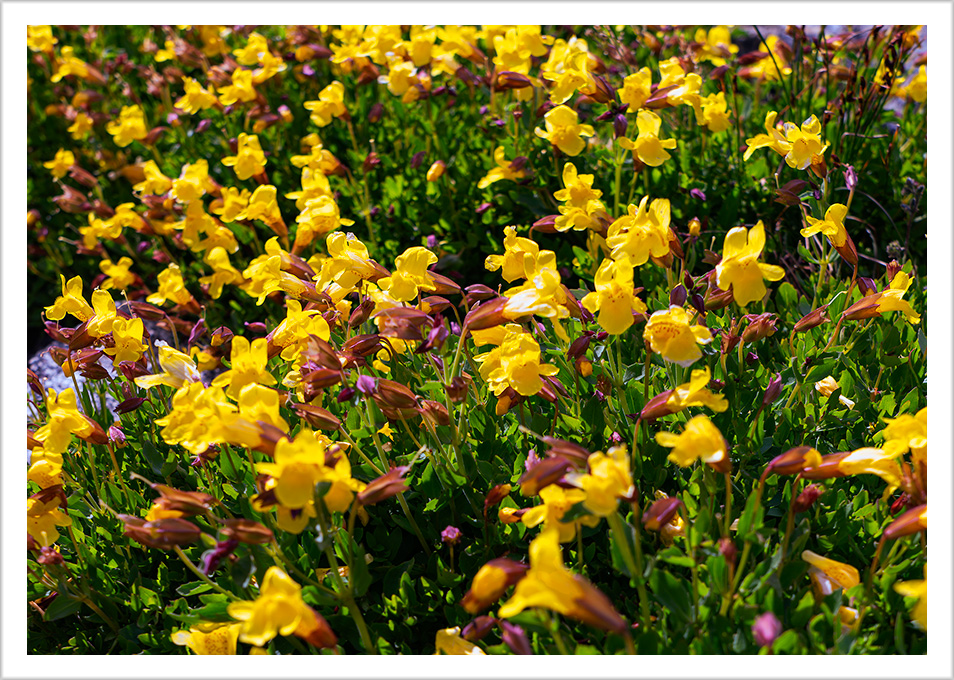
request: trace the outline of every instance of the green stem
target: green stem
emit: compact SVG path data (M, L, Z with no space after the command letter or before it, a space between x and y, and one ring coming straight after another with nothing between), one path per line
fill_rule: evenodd
M218 592L223 594L233 600L241 599L233 593L223 588L213 581L200 570L196 566L183 552L179 546L172 546L175 552L183 562L189 570L193 572L198 578Z

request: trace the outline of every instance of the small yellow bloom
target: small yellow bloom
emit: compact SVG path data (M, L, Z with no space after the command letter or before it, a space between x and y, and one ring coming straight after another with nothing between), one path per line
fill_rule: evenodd
M671 208L669 199L655 199L649 204L649 196L644 196L638 206L630 204L627 209L627 214L615 220L608 228L606 244L612 249L611 256L617 259L628 257L634 266L641 266L647 262L650 257L665 257L670 251L670 236Z
M145 299L151 304L160 305L171 299L177 305L187 305L195 299L186 288L180 269L175 263L171 263L167 268L158 275L159 288L157 292L150 295Z
M888 452L881 449L870 447L865 447L854 451L838 463L838 470L846 475L867 474L873 474L879 476L888 483L891 490L901 486L902 480L902 472L897 460L899 454L895 452Z
M728 407L728 401L721 395L715 394L705 388L711 379L711 370L706 366L703 370L692 370L690 382L679 385L671 394L666 405L671 409L681 410L691 406L705 406L716 412L724 412Z
M719 289L726 290L732 289L734 301L742 308L751 302L760 300L767 292L763 280L776 281L783 279L786 272L780 267L762 263L757 261L765 246L764 226L761 220L749 231L742 226L731 229L725 237L722 258L716 268L716 282Z
M154 160L149 160L144 163L142 167L145 178L143 182L138 183L134 185L133 189L137 194L152 195L162 195L169 191L172 187L173 181L162 173Z
M847 206L837 203L833 203L826 212L824 220L818 220L810 216L805 215L809 226L800 231L801 235L807 237L819 233L824 234L834 246L839 247L844 245L847 239L847 232L844 223L847 212Z
M129 270L133 263L131 258L124 256L115 264L108 258L100 261L99 266L101 270L107 277L100 286L104 289L110 289L115 288L122 291L129 287L135 280L135 276Z
M163 373L136 377L134 381L137 386L147 389L159 385L166 385L178 389L189 383L199 382L201 378L195 363L191 357L166 344L158 344L158 357Z
M895 582L894 587L895 591L905 597L909 597L916 598L916 602L911 611L911 617L922 630L927 631L927 593L926 564L924 570L925 580L916 580L900 582Z
M651 93L651 87L652 75L649 67L643 67L638 72L628 75L624 78L623 85L617 92L621 103L628 105L627 113L634 113L638 111L649 97Z
M599 521L597 517L590 516L567 522L562 521L564 514L574 505L585 500L588 494L582 489L566 489L551 483L538 492L542 503L528 510L520 516L520 521L528 527L534 527L542 523L545 530L554 530L558 532L560 542L568 542L575 538L582 522L589 526L594 526Z
M107 123L106 128L107 132L112 135L116 144L121 147L126 147L134 141L144 139L148 133L145 124L144 114L140 106L123 106L118 120Z
M442 160L436 160L429 168L426 174L426 180L429 182L435 182L443 176L445 172L446 166L445 162Z
M575 165L571 163L566 163L563 170L562 177L564 188L554 193L555 198L565 204L558 207L560 215L556 218L554 226L560 232L571 229L578 231L589 229L600 230L601 224L596 218L597 213L605 213L605 206L599 199L603 192L592 188L594 176L587 174L578 174Z
M240 180L245 180L264 171L267 161L257 136L239 133L237 155L222 158L223 165L234 168L237 176Z
M191 627L188 631L181 630L175 631L171 634L171 639L174 644L181 646L186 646L198 655L236 655L238 634L242 627L242 623L201 623Z
M721 433L705 415L697 415L687 422L682 433L678 435L668 432L658 432L655 437L656 442L662 446L673 449L667 459L683 467L690 466L698 459L714 467L723 466L728 462L727 445L725 440Z
M58 41L52 34L52 29L50 25L27 25L27 45L30 50L34 52L42 52L51 53Z
M345 114L347 110L343 103L344 95L344 85L338 81L334 81L320 91L318 100L304 101L304 109L311 111L311 121L319 127L324 127L331 123L333 118L340 117Z
M555 365L541 364L540 348L535 339L518 325L511 324L507 327L507 335L501 345L487 353L474 358L480 365L481 376L485 379L494 393L498 398L510 386L522 396L530 396L539 392L543 387L541 376L554 376L560 371Z
M645 304L634 294L633 267L628 258L624 255L622 259L615 261L607 259L602 262L595 276L596 291L587 294L580 302L586 309L595 314L599 312L597 322L608 333L615 335L622 334L634 324L633 313L645 313L647 309Z
M175 102L175 108L182 110L185 114L194 114L200 111L214 107L218 101L214 93L214 87L210 85L210 89L206 90L197 80L187 77L183 77L182 80L184 86L185 92L183 96Z
M500 270L504 280L510 283L517 279L525 279L530 278L543 268L556 268L556 257L554 252L549 250L541 250L536 242L531 239L517 236L515 226L506 226L505 231L504 247L506 252L502 255L488 255L485 261L485 268L490 271Z
M72 151L60 149L56 153L54 159L43 164L45 168L49 169L54 178L59 179L65 176L75 163L75 157Z
M550 110L544 117L546 130L535 128L535 134L539 137L545 139L569 156L577 156L585 149L585 143L581 137L588 137L593 136L594 130L592 126L587 124L580 124L577 112L564 105L560 105Z
M446 654L447 655L485 655L485 652L479 647L473 643L460 637L461 628L458 626L456 627L444 629L437 632L435 641L436 655Z
M414 246L406 250L395 259L395 270L390 277L381 278L378 282L378 286L396 300L402 302L408 302L415 299L421 291L436 291L436 285L429 275L427 267L436 263L438 259L436 255L426 248L419 246Z
M73 122L68 129L71 135L74 140L84 140L93 127L93 119L84 112L78 112Z
M785 156L785 161L790 167L803 170L812 165L820 165L824 160L823 155L828 146L822 143L820 136L821 130L821 124L814 114L799 127L791 123L784 123L786 139L792 147Z
M815 389L824 396L827 397L840 388L833 376L827 376L827 377L815 383ZM853 409L856 403L842 395L839 396L839 401L849 409Z
M378 430L378 433L384 436L393 441L394 433L388 422L384 422L386 423Z
M634 488L629 459L626 446L616 446L609 449L608 453L594 452L588 458L588 473L577 478L576 482L587 494L583 502L588 511L599 517L606 517L617 510L619 498L627 497L633 492Z
M220 89L219 99L223 105L228 106L240 102L247 102L255 100L259 95L254 88L252 71L248 69L237 69L233 72L231 84Z
M726 59L738 52L739 47L731 43L731 33L728 26L715 26L706 31L702 28L697 29L694 38L695 42L700 44L696 57L697 62L703 62L707 61L718 67L726 64Z
M143 331L143 322L141 318L137 317L129 320L118 318L113 321L112 328L112 335L115 343L113 347L105 347L103 351L113 357L114 364L126 361L136 362L146 350L146 346L142 343Z
M666 359L687 368L703 355L698 345L711 342L712 336L708 328L698 324L690 326L690 317L684 308L673 305L669 309L655 312L647 322L644 332L644 339L649 342L652 351L659 353Z
M64 318L67 313L83 322L95 315L94 309L87 303L82 294L83 282L81 276L75 276L67 282L64 276L60 274L61 281L62 295L55 300L54 304L45 308L46 317L51 320L58 321Z
M891 311L901 311L905 316L906 320L913 324L920 323L920 315L916 313L910 304L901 298L910 287L911 279L904 271L899 271L892 280L889 288L882 292L878 301L878 312L883 313Z
M637 125L638 135L635 140L625 137L620 137L618 141L621 147L632 151L639 160L648 166L655 167L659 166L672 157L666 150L676 148L677 143L675 139L660 139L661 119L658 115L648 110L640 110L637 116Z
M494 160L497 166L491 169L478 183L478 189L483 189L493 183L503 180L515 181L526 176L526 171L522 169L516 170L512 168L512 162L507 160L504 147L498 146L494 152Z
M261 586L259 597L252 601L244 601L234 602L228 605L228 614L242 622L238 637L241 641L260 647L265 645L278 635L291 635L304 623L309 619L310 613L301 596L301 587L296 583L279 567L271 566L266 573Z
M257 338L251 342L243 336L235 336L232 341L231 356L231 368L215 377L211 383L211 387L218 387L229 386L225 394L236 399L243 386L252 383L256 383L267 386L276 384L277 380L267 370L268 357L267 340L263 338Z
M68 526L72 524L72 519L58 508L59 500L55 499L46 503L41 502L35 499L27 498L27 527L28 533L40 546L45 547L53 545L59 538L58 526Z
M918 411L916 415L902 414L893 419L884 419L887 425L882 432L884 442L883 447L886 453L900 455L911 449L913 459L926 466L927 436L927 407Z

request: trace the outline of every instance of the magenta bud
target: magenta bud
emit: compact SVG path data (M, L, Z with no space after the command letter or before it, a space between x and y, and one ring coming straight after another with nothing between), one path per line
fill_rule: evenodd
M474 642L481 640L489 633L496 621L493 616L483 615L477 617L463 628L461 635L464 639Z
M350 387L344 387L339 393L336 398L337 403L343 403L349 401L354 396L355 392L354 388Z
M359 392L365 395L373 395L377 390L377 379L371 376L360 375L357 380L355 388Z
M850 191L856 187L858 183L858 177L852 165L848 165L844 171L844 174L846 186Z
M752 365L758 363L759 358L756 352L748 352L745 357L745 364Z
M481 215L483 214L492 207L493 207L492 203L484 202L479 205L475 210L476 214Z
M211 125L211 119L202 119L198 124L195 129L195 133L201 133L208 129Z
M706 199L706 194L701 190L696 188L690 189L690 196L695 199L704 202Z
M502 630L501 638L514 654L521 655L532 655L533 653L526 633L523 628L504 620L499 620L498 623Z
M780 373L776 373L776 376L770 380L762 399L762 406L765 407L775 402L779 397L781 393L781 382L782 384Z
M628 122L624 114L621 113L616 115L613 122L614 132L616 138L623 137L626 133L628 125Z
M877 285L874 280L868 277L860 277L858 280L859 289L864 297L878 292Z
M207 576L220 566L221 561L230 555L240 543L236 538L231 538L224 541L218 542L214 548L204 553L202 557L203 573Z
M124 432L117 426L113 425L108 428L107 433L108 439L118 446L121 447L125 445L126 439Z
M690 299L690 303L692 306L699 314L703 316L706 314L705 303L704 299L702 295L698 293L693 293Z
M803 490L796 499L792 506L793 512L798 513L804 512L811 508L822 492L822 488L815 484L811 484Z
M383 117L384 111L384 106L380 102L376 102L371 108L369 112L368 117L369 122L373 123L377 123Z
M766 612L756 618L752 626L752 631L756 644L762 647L770 646L781 634L783 630L782 624L772 612Z
M207 333L207 329L204 318L200 318L198 322L193 327L188 339L187 345L191 347L196 341Z
M410 165L410 169L416 169L422 165L425 155L425 151L420 151L413 156Z
M454 526L448 525L441 533L442 542L452 545L459 543L462 535L461 531Z
M256 334L263 334L267 333L267 326L262 322L245 322L245 328L250 332Z

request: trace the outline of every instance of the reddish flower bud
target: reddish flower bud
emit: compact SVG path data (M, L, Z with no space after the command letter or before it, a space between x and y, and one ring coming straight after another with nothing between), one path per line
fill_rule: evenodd
M886 266L886 270L885 275L888 282L892 281L898 272L902 271L902 267L896 260L892 259Z
M764 338L772 336L776 331L775 325L778 319L771 313L764 313L758 315L748 314L742 317L748 321L748 325L742 333L742 340L746 343L751 343Z
M455 545L460 542L462 535L461 531L454 526L448 525L441 533L442 542L452 545Z
M482 615L475 618L462 629L461 636L465 639L472 642L476 642L486 637L497 621L493 616Z
M335 431L340 428L341 422L335 415L323 408L308 404L294 403L290 406L313 427L323 430L330 431Z
M466 400L469 388L469 376L455 376L452 380L450 385L445 385L445 391L452 402L457 404L462 403Z
M371 481L358 495L358 503L362 505L371 505L388 499L408 489L403 476L410 470L410 466L398 466L391 469L386 473Z
M510 484L497 484L490 490L485 498L483 514L486 521L487 516L487 512L489 508L499 503L510 494L512 488Z
M910 509L899 516L885 529L883 535L885 539L891 540L922 531L927 530L927 505L923 504Z
M562 457L567 459L576 468L581 469L585 468L591 452L582 446L562 439L548 436L544 436L541 440L548 445L547 456L552 457Z
M562 456L553 456L541 462L522 475L518 482L522 496L529 496L537 495L541 489L561 479L570 466L570 461Z
M505 558L497 558L488 562L477 571L470 588L460 602L465 609L472 614L476 614L490 606L502 596L506 589L520 581L529 569L528 565Z
M422 400L420 406L422 415L436 426L446 426L450 425L450 418L447 409L444 405L432 400Z
M822 492L822 488L815 484L811 484L804 489L802 491L793 503L793 512L798 513L804 512L811 508Z
M674 391L668 390L647 401L640 413L640 419L644 421L650 422L664 416L669 415L678 411L669 406L668 401Z
M300 622L294 632L296 636L304 640L314 647L321 649L331 649L337 646L337 638L331 629L327 621L316 611L306 605Z
M481 330L494 327L502 324L507 320L503 314L503 310L509 298L503 297L499 297L492 300L487 301L474 308L466 315L464 324L466 329L475 330Z
M381 102L376 102L369 111L368 116L368 121L373 124L378 122L382 119L385 109Z
M771 379L767 387L763 396L762 403L763 408L768 406L775 402L779 397L781 393L782 385L781 377L780 373L776 373L775 377Z
M499 620L498 623L502 631L501 636L502 641L507 645L514 654L521 655L534 655L527 635L523 628L504 620Z
M769 474L788 475L798 474L804 470L807 465L817 464L821 459L819 452L812 447L803 445L791 449L773 459L766 468L763 477L767 477Z
M271 542L274 538L273 533L269 528L257 522L241 518L233 519L221 519L217 520L223 525L222 533L227 537L243 543L260 545Z
M188 545L198 540L202 532L196 525L182 518L164 518L153 522L149 522L134 516L119 514L116 518L124 523L124 535L146 546L163 550L171 550L174 546Z
M509 71L502 71L497 73L494 85L494 89L501 91L531 87L532 83L528 77L520 73Z
M667 497L655 501L642 515L642 523L648 530L658 531L675 517L683 503L680 499L673 497Z
M801 475L804 479L817 480L839 478L847 475L839 469L838 464L844 459L849 456L852 452L840 452L827 455L821 457L821 463L815 466L807 467L801 471Z
M796 333L807 331L831 320L827 315L828 305L826 304L810 312L801 318L793 327L793 332Z
M728 537L719 539L718 548L719 552L725 559L728 565L734 565L738 552L737 547L732 539Z
M782 624L772 612L767 612L755 618L752 627L752 631L755 643L761 647L770 647L773 643L781 634L783 630Z

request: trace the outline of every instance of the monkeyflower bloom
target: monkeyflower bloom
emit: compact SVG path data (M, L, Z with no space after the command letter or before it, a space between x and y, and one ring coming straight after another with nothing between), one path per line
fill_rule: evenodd
M551 484L538 491L542 503L528 510L520 516L520 521L528 527L534 527L542 523L545 530L556 530L561 543L573 540L576 536L582 522L591 528L599 522L599 517L587 516L567 522L562 521L564 514L574 505L585 500L587 495L583 489L565 489L555 484Z
M54 304L45 308L45 313L48 319L58 321L62 319L69 313L81 322L93 317L95 313L94 309L87 303L82 294L83 282L80 276L74 277L67 282L64 275L60 274L62 295L55 299Z
M199 382L201 378L193 358L175 349L162 341L157 342L159 363L164 373L137 377L133 380L137 386L147 389L159 385L165 385L178 389L189 383Z
M252 71L248 69L236 69L232 74L231 84L227 86L220 88L219 99L223 105L228 106L240 102L247 102L255 100L259 94L254 90L253 75Z
M237 156L228 156L221 159L224 166L233 167L239 180L245 180L263 172L267 161L263 152L257 135L248 135L240 132L238 139Z
M171 263L165 270L158 275L159 288L157 292L150 295L146 298L147 302L157 305L161 305L169 300L178 305L188 305L195 300L186 288L180 269L175 263Z
M211 299L218 299L221 295L224 285L229 284L240 285L244 283L244 279L239 271L231 265L226 249L221 246L216 246L207 252L203 260L207 264L212 267L213 274L201 277L198 283L208 285Z
M785 137L783 124L775 122L779 113L775 111L767 111L764 123L766 134L760 134L746 140L747 147L742 160L748 160L755 151L761 148L768 148L785 157L791 150L791 144Z
M109 258L100 261L99 266L102 272L107 278L100 284L102 289L106 290L114 288L124 290L134 283L136 277L129 270L133 263L131 258L124 256L116 263L112 262Z
M780 80L781 75L789 76L792 71L779 47L780 41L777 35L769 35L765 42L761 42L758 49L759 52L767 53L765 57L750 65L740 69L740 75L749 78L756 78L763 81L769 81Z
M852 452L837 462L837 470L844 475L871 474L879 476L889 484L890 491L902 485L902 472L897 459L900 454L895 451L889 452L874 447L865 447Z
M645 314L648 308L634 293L634 268L625 254L622 259L614 261L607 259L602 262L595 276L596 291L587 294L580 302L587 310L594 314L598 313L597 321L604 330L612 335L622 334L634 324L633 312Z
M113 136L114 142L121 147L126 147L134 141L144 139L148 133L145 123L143 111L140 106L123 106L118 120L107 123L106 129L109 134Z
M258 220L263 222L278 234L284 236L287 232L277 201L277 188L272 185L261 185L253 192L245 209L237 215L236 220Z
M507 160L505 150L503 146L498 146L494 152L494 160L497 166L489 170L485 176L478 181L478 189L483 189L498 181L505 180L515 181L523 178L527 175L522 163L517 167L517 161L511 161Z
M688 467L698 459L721 472L727 472L731 467L727 451L727 444L721 433L705 415L697 415L687 422L682 433L678 435L668 432L658 432L655 437L656 442L662 446L674 449L667 458L682 467Z
M801 558L810 565L809 574L815 594L820 598L831 594L838 589L847 590L859 584L860 578L858 571L853 566L830 559L808 550L801 552ZM857 609L841 606L838 613L841 622L846 625L852 625L857 618Z
M742 226L731 229L725 237L722 258L716 268L716 281L718 288L725 291L732 290L734 300L742 308L751 302L760 300L767 292L763 280L776 281L781 280L786 274L781 267L762 263L757 261L765 246L764 226L761 220L749 231Z
M242 622L238 639L261 648L278 635L297 635L320 647L333 647L336 641L325 620L307 605L302 598L301 589L280 567L272 566L267 571L262 582L259 596L253 601L232 602L228 606L228 612L231 617Z
M899 89L898 96L905 96L916 102L921 103L926 102L927 96L927 84L926 65L921 65L917 73L908 85Z
M649 204L649 196L644 196L638 206L630 204L627 210L628 214L617 219L609 227L607 234L607 244L612 249L611 256L617 260L627 255L634 266L641 266L647 262L650 257L663 257L669 253L671 213L670 201L666 199L655 199Z
M197 80L187 77L183 77L182 80L185 90L184 96L179 99L175 102L175 108L179 109L187 114L194 114L200 111L214 107L218 102L214 92L214 87L210 86L210 90L206 90Z
M563 104L548 111L544 117L546 130L535 128L535 134L539 137L545 139L569 156L577 156L585 149L585 143L581 137L592 137L595 129L589 124L580 124L577 112Z
M50 387L47 394L46 404L47 408L47 422L35 432L34 436L36 440L42 443L45 450L50 453L61 454L65 452L71 440L73 434L84 437L92 433L93 427L79 411L77 407L76 396L72 388L67 388L58 394Z
M731 118L728 111L724 93L722 91L691 101L694 108L698 125L707 127L710 132L716 133L723 132L731 127Z
M56 499L46 502L33 498L27 498L27 532L42 547L52 546L59 538L58 526L68 526L72 524L72 519L58 508L60 501Z
M65 176L70 169L75 165L75 157L72 151L66 150L60 148L56 153L52 160L44 163L44 167L50 170L54 178L59 179Z
M243 624L239 623L199 623L186 630L174 631L171 635L171 641L178 646L187 646L195 655L232 655L236 654L238 636Z
M927 592L926 563L924 569L924 580L917 580L898 582L894 584L895 591L907 598L916 598L915 604L912 608L910 614L912 618L921 630L927 631Z
M698 345L711 342L712 336L709 329L699 324L691 325L691 318L684 308L673 305L668 309L655 312L649 319L644 330L644 338L650 345L652 351L659 353L667 360L687 368L703 355Z
M810 225L800 231L801 235L807 237L819 233L824 234L833 246L840 247L846 243L848 236L844 223L847 212L847 207L836 202L830 206L826 212L824 220L818 220L806 214L806 221Z
M59 40L52 35L52 29L50 25L27 25L27 45L30 50L34 52L41 52L52 53Z
M28 470L27 479L37 484L43 489L63 484L62 475L63 458L62 454L46 451L41 445L31 450L30 459L30 466Z
M688 383L681 384L672 390L666 403L668 408L674 412L693 406L704 406L718 413L724 412L728 407L728 403L724 396L713 393L706 388L711 379L711 370L706 366L703 370L693 370Z
M653 167L658 167L671 158L670 154L665 150L676 148L676 139L660 139L661 119L658 115L648 110L640 110L637 116L637 126L638 134L635 140L623 136L618 139L620 146L631 151L644 164Z
M388 277L384 277L378 281L378 286L396 300L402 302L408 302L414 300L421 291L436 291L436 286L429 274L427 267L436 263L438 259L436 255L426 248L419 246L414 246L406 250L395 259L395 271Z
M694 41L699 44L695 55L696 61L701 63L707 61L717 67L725 64L727 59L738 52L739 47L731 43L731 33L729 27L720 25L710 28L707 33L704 28L697 29L694 36Z
M827 376L827 377L815 383L815 389L824 396L827 397L840 388L833 376ZM853 409L856 403L842 395L839 396L839 401L849 409Z
M824 162L824 153L829 145L823 144L820 137L821 125L814 113L799 127L791 123L784 123L786 140L792 146L785 156L786 163L792 168L803 170L811 166L821 166Z
M105 347L103 351L113 357L114 365L127 361L136 362L146 350L146 346L142 342L144 326L141 318L137 317L129 320L120 318L115 319L112 324L113 347Z
M133 191L138 194L143 195L162 195L169 191L173 185L173 180L162 173L154 160L148 160L141 166L144 174L144 180L138 183L133 186Z
M571 573L564 567L557 531L549 529L532 541L529 548L530 568L522 579L517 584L510 600L497 611L500 618L510 618L531 607L542 607L601 629L621 633L626 630L627 624L619 615L608 598L583 577Z
M287 361L294 361L307 345L309 336L313 335L326 341L330 340L330 327L318 309L304 310L300 302L290 298L286 304L286 317L270 334L272 344L282 348L281 357Z
M893 455L901 455L910 450L914 461L922 466L926 466L927 437L927 407L919 410L916 415L902 414L893 419L883 419L887 425L881 433L884 441L883 448L886 453Z
M320 195L306 201L302 210L296 219L298 227L295 237L293 252L298 253L313 241L316 236L323 236L343 226L350 226L354 224L353 220L341 217L339 207L331 195Z
M554 376L560 371L556 366L541 363L540 347L531 334L524 331L519 325L509 323L506 327L507 334L502 344L485 354L474 357L480 365L480 374L488 383L495 396L499 397L510 387L523 396L530 396L539 392L543 387L541 376Z
M865 296L845 310L842 315L842 319L853 320L859 320L869 318L892 311L901 311L909 323L918 324L921 317L914 310L910 303L902 299L911 282L910 277L904 271L898 271L892 280L889 287L883 291Z
M163 427L162 436L165 442L172 445L180 444L196 457L205 452L209 446L222 442L221 429L223 421L232 417L236 410L235 406L228 401L222 389L217 387L206 388L201 382L187 382L172 396L172 407L164 417L154 422Z
M73 139L78 141L85 140L92 128L94 123L93 119L84 112L81 111L76 114L72 124L68 127L68 131Z
M584 507L598 517L606 517L617 510L618 499L631 496L634 489L627 449L625 445L611 447L607 453L595 452L588 457L588 473L574 477L572 481L585 491L586 495L583 501Z
M562 177L564 188L555 192L554 197L565 204L558 207L560 215L555 220L554 227L561 232L571 229L578 231L589 229L599 229L600 225L599 221L595 219L595 214L599 212L605 212L605 206L599 199L603 192L591 188L595 176L586 174L579 175L574 164L566 163L563 170Z
M465 639L460 636L461 628L457 626L455 627L439 630L436 635L435 642L435 655L485 655L484 651L472 642Z
M267 370L268 357L267 342L266 338L258 338L250 342L243 336L235 336L232 341L231 356L231 368L215 377L211 383L211 387L218 387L229 386L225 393L232 398L236 398L243 387L250 383L256 383L267 386L276 384L277 380Z
M634 113L641 109L651 94L651 87L652 75L649 67L643 67L638 72L625 76L623 83L623 87L617 91L621 104L628 104L627 113Z
M179 203L187 204L200 198L206 193L215 190L216 186L209 176L208 171L208 162L204 158L183 167L179 178L172 181L172 195Z
M74 56L74 50L72 46L66 45L61 48L59 56L54 58L54 63L56 67L56 71L50 76L50 82L55 83L60 82L65 76L76 76L80 78L86 78L91 74L88 65L78 58Z
M531 278L537 272L545 268L556 269L556 257L554 252L549 250L541 250L538 244L531 239L517 236L515 226L506 226L505 231L504 247L506 252L502 255L488 255L485 261L485 268L490 271L500 270L504 280L509 283L519 279Z
M326 127L335 117L341 117L346 114L347 110L343 103L344 95L344 85L338 81L334 81L321 90L318 99L304 102L304 108L311 112L311 120L317 127Z
M527 315L535 315L550 319L557 336L566 343L570 342L565 330L560 323L560 319L568 317L571 313L566 305L568 301L566 289L562 284L559 273L553 268L543 268L536 272L522 285L507 290L504 294L508 299L503 309L504 318L515 320Z

